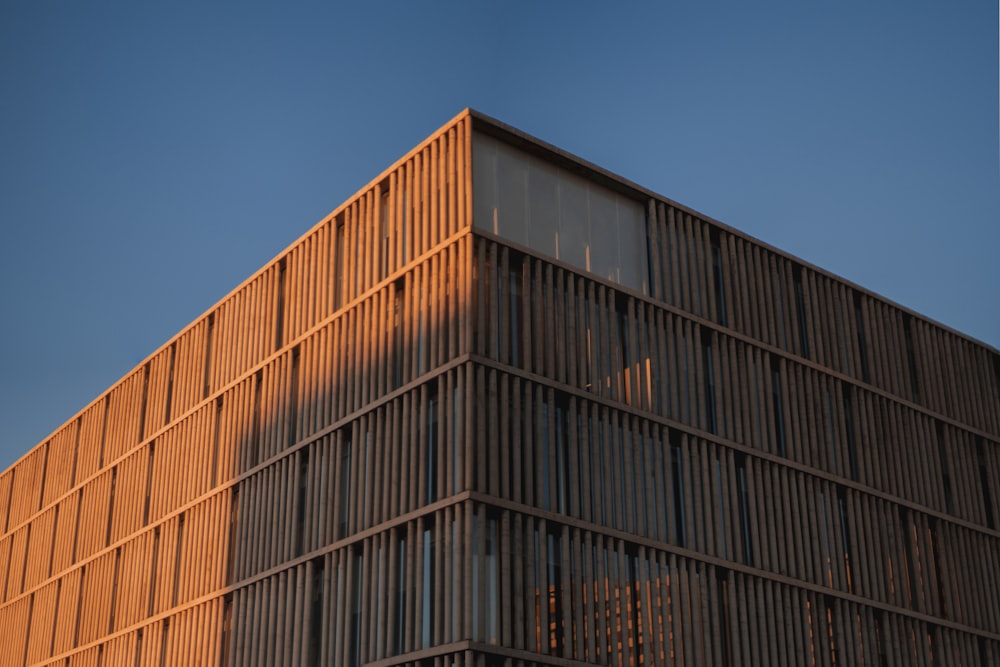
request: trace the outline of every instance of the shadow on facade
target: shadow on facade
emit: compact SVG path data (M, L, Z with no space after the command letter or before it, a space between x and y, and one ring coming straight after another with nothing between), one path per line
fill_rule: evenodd
M352 306L326 326L286 348L249 377L216 398L215 436L221 456L231 438L232 469L213 461L213 478L230 472L240 480L226 492L186 511L177 528L175 603L185 603L188 577L207 577L190 592L228 586L226 597L207 604L222 630L207 648L223 664L365 664L451 640L444 617L461 614L458 599L443 600L444 582L459 563L461 523L472 512L448 498L466 489L466 422L470 417L465 378L469 365L453 363L462 348L464 305L458 303L459 284L433 284L430 260L423 271L413 271ZM163 623L161 657L171 664L190 649L185 630ZM185 624L185 614L198 616L198 607L169 622ZM216 512L227 512L228 520L218 521Z

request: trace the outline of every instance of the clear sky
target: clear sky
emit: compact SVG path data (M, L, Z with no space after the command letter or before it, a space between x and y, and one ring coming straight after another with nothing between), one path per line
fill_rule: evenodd
M465 107L471 106L996 347L1000 347L1000 208L997 4L982 0L841 2L443 2L311 3L83 2L4 0L0 10L0 470L7 467L387 166Z

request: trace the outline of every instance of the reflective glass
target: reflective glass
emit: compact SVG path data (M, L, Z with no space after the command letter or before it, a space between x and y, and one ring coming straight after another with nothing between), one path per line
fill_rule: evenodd
M620 282L620 265L618 255L618 223L616 205L613 194L590 188L591 268L591 272L614 282Z
M526 246L526 225L528 212L527 205L528 163L523 159L521 154L508 147L500 145L497 151L497 210L495 214L497 221L497 234Z
M644 207L636 201L490 137L476 133L473 151L474 226L609 280L647 293L646 227Z
M556 241L558 226L558 197L559 173L555 167L539 161L533 161L529 168L528 209L529 213L527 229L527 241L526 245L546 255L558 256Z
M494 213L497 206L496 195L497 191L496 176L496 145L479 145L473 153L473 170L476 187L474 201L474 218L476 225L496 234Z
M559 259L589 271L589 253L590 233L588 195L586 182L579 178L565 178L560 185L560 196L558 241Z
M618 265L621 271L620 278L620 283L631 286L640 286L643 293L647 292L647 263L645 217L644 213L639 205L619 197L618 202L618 244L619 250Z

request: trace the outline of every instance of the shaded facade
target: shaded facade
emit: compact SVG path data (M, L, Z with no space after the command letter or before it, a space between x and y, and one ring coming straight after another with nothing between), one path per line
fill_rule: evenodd
M1000 663L1000 360L999 352L475 112L466 111L417 147L0 475L0 664L117 665L135 664L540 665L991 665Z

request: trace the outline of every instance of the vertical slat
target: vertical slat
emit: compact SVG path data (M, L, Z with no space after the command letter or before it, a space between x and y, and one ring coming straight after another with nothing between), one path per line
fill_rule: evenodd
M993 352L865 294L857 318L852 287L658 199L647 200L651 299L627 297L597 277L464 232L472 223L473 117L463 116L387 172L0 476L0 636L17 638L13 662L57 659L72 664L210 664L287 664L381 660L402 651L423 649L426 620L432 645L472 638L580 662L623 664L797 664L793 655L822 664L877 663L883 646L890 664L988 663L997 653L990 631L998 625L996 523L1000 517L997 386ZM496 524L497 629L487 628L487 529ZM429 657L438 664L488 664L479 649ZM912 612L940 615L950 622L936 629ZM722 565L743 560L749 538L752 570ZM708 391L714 391L716 433L710 430ZM910 378L908 344L913 351L919 397ZM796 579L823 587L825 594L793 585ZM721 280L713 263L717 233ZM726 327L715 297L722 292Z

